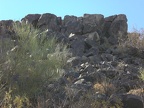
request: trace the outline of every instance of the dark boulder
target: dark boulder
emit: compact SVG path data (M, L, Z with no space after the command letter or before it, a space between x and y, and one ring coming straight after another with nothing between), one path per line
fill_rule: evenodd
M121 95L123 104L123 108L144 108L143 102L140 96L133 95L129 94L123 94L125 95Z
M90 33L96 31L99 33L101 33L103 26L104 20L104 16L100 14L84 14L83 21L83 34Z
M66 15L64 18L63 22L63 26L62 31L69 35L70 33L77 34L82 34L82 26L83 28L82 23L82 18L80 17Z
M26 22L31 24L35 27L36 27L39 19L41 15L39 14L29 14L20 20L23 22Z
M44 13L46 14L42 14L39 19L37 24L38 28L43 29L41 30L51 29L53 31L60 31L60 27L62 23L61 17L57 17L56 15L48 13Z

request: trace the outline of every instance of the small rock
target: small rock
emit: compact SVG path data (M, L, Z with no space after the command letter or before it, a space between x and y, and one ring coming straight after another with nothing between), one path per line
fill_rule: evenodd
M81 79L77 81L73 84L80 84L84 83L85 80L83 79Z
M76 66L80 64L81 60L81 58L77 56L75 57L73 57L67 60L67 64L71 66Z

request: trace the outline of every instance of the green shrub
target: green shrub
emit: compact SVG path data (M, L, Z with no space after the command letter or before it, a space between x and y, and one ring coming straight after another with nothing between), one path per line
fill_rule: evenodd
M3 43L4 45L2 46L8 46L7 48L3 48L3 49L7 49L3 54L4 59L0 64L0 70L3 74L1 84L6 84L7 91L8 89L12 89L13 94L23 96L33 97L41 93L41 89L43 85L51 80L55 80L60 77L61 72L60 74L59 70L65 65L67 59L68 51L66 48L66 46L61 43L57 43L56 39L54 37L48 39L45 32L40 33L40 31L36 29L35 29L30 25L23 23L14 23L13 28L16 34L12 37L15 37L15 40L7 40Z
M139 78L143 80L144 82L144 69L140 69L140 73Z

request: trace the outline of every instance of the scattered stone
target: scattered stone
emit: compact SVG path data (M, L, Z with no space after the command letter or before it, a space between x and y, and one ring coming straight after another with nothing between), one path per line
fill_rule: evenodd
M73 57L67 60L67 64L71 66L76 66L80 64L81 60L81 58L77 56L78 57Z
M81 79L77 81L73 84L83 84L85 80L83 79Z

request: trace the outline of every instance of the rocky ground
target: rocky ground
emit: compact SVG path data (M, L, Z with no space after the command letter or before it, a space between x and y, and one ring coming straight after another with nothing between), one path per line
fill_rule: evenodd
M123 44L127 38L127 19L125 15L121 14L108 17L104 18L104 16L99 14L86 14L82 17L70 16L65 16L63 20L59 17L52 14L30 14L23 18L22 21L30 23L35 27L41 29L42 31L47 30L47 34L48 38L55 35L59 42L62 42L68 45L68 48L71 53L70 57L67 62L67 64L64 69L60 71L64 73L58 81L48 83L44 85L43 90L46 91L49 98L49 106L56 108L59 106L66 108L88 108L92 106L92 104L94 108L111 108L108 106L116 106L113 108L119 108L117 105L121 106L123 104L122 108L144 108L144 83L139 77L140 73L140 69L144 68L144 52L140 51L136 48L132 47L123 47ZM10 37L11 33L7 27L9 27L13 21L9 20L10 21L0 21L0 25L5 25L5 28L0 29L4 37L0 37L3 38ZM95 105L96 102L100 102ZM103 101L105 104L102 105Z

